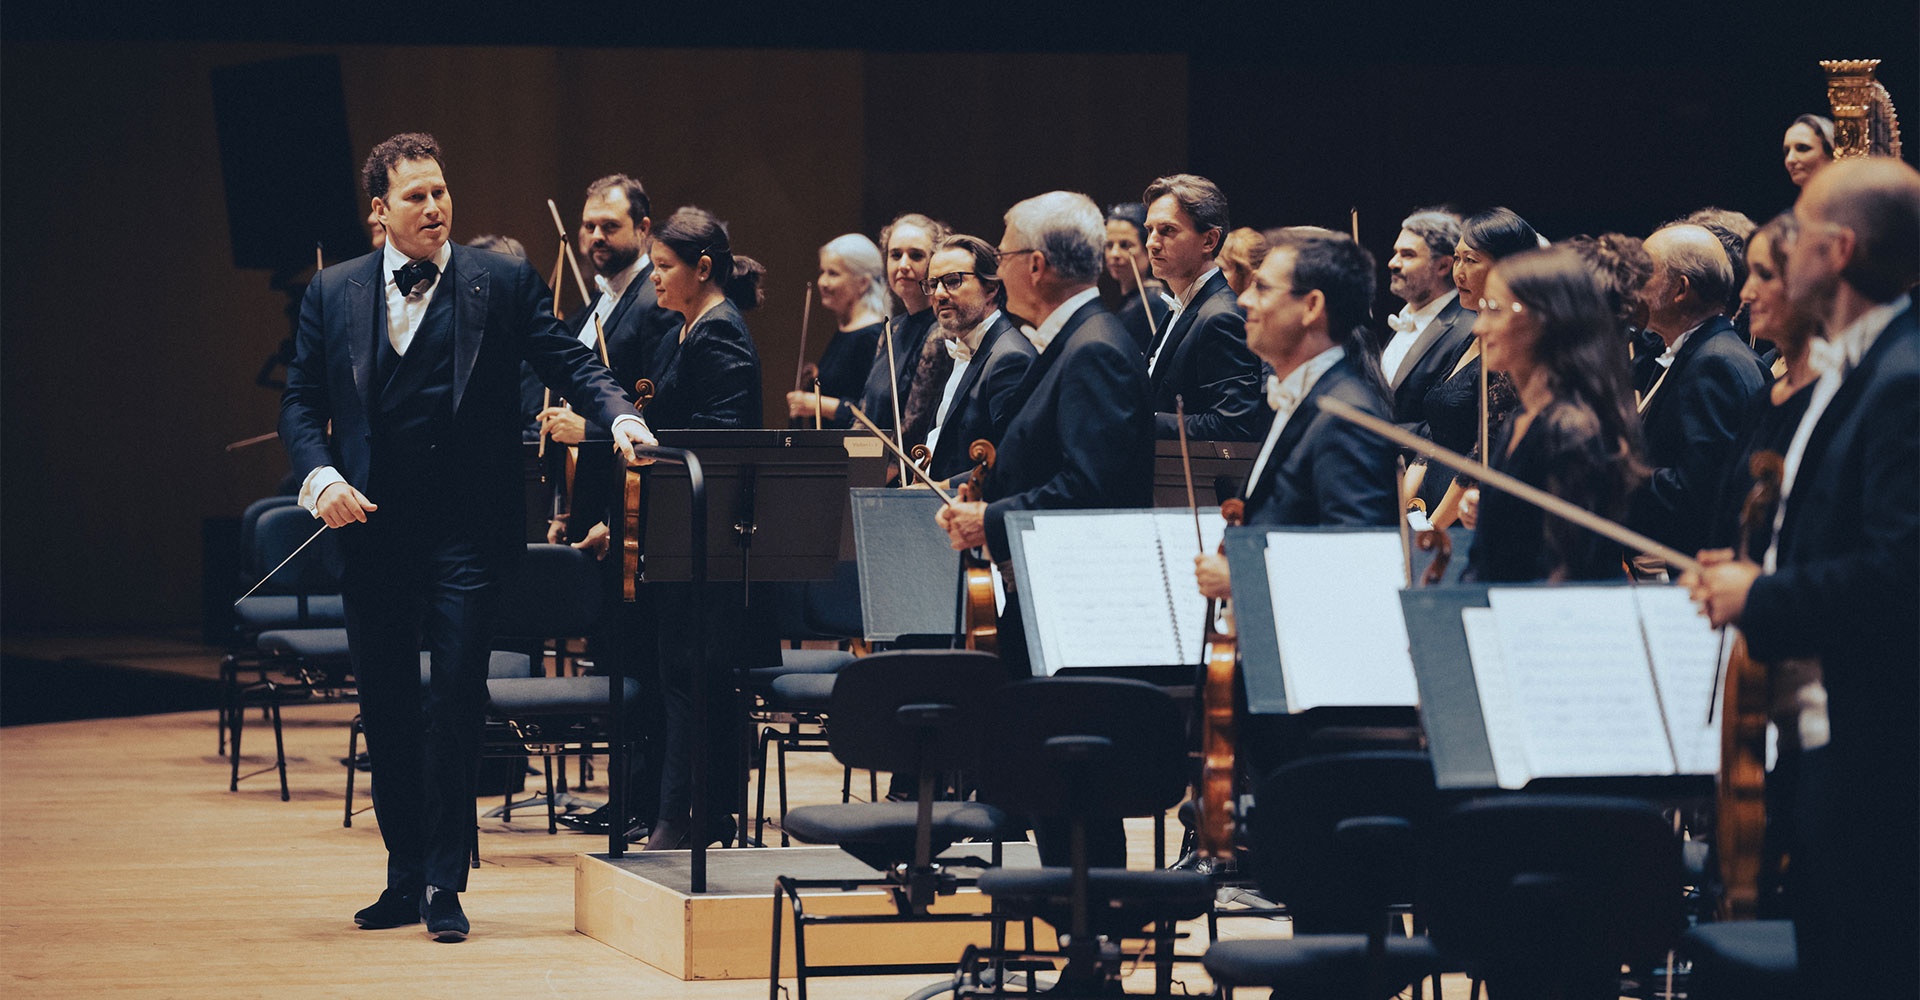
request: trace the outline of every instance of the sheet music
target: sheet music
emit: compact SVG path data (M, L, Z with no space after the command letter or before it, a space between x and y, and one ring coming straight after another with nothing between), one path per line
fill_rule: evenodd
M1530 770L1537 776L1573 777L1672 774L1675 768L1637 620L1633 589L1620 587L1549 587L1490 590L1489 603L1497 618L1502 658Z
M1047 673L1063 668L1147 666L1182 662L1168 605L1167 582L1154 521L1145 511L1140 516L1036 517L1034 530L1025 533L1026 576L1019 585L1028 590L1036 612L1028 627L1038 629Z
M1720 708L1724 700L1713 697L1713 689L1723 653L1720 633L1695 609L1685 589L1677 586L1641 586L1633 589L1676 754L1679 774L1717 774L1720 765ZM1710 706L1715 716L1708 720Z
M1524 736L1519 727L1501 654L1499 624L1495 612L1489 608L1463 608L1461 617L1488 743L1499 788L1520 789L1534 776L1526 759Z
M1193 570L1194 557L1201 552L1218 553L1226 524L1217 509L1201 509L1199 517L1202 549L1195 549L1195 519L1191 509L1163 508L1152 512L1163 556L1175 624L1181 643L1181 663L1199 666L1204 656L1206 598L1200 594Z
M1294 713L1321 706L1412 706L1417 704L1417 690L1399 593L1405 582L1404 558L1397 531L1385 530L1374 532L1269 532L1267 537L1266 568L1288 706Z

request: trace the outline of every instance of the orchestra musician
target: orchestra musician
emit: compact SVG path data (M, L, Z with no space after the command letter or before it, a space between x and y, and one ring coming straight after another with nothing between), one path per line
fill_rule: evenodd
M683 206L658 227L651 252L655 290L660 304L686 317L681 330L659 342L650 365L657 391L647 406L648 420L659 429L761 427L761 363L741 312L760 304L762 265L733 251L727 227L706 210ZM691 847L691 762L695 687L705 683L710 705L731 705L732 671L742 663L778 663L777 641L767 620L749 605L738 584L709 583L702 594L694 595L691 584L653 584L663 716L659 809L644 851ZM733 724L715 724L709 732L709 784L720 789L737 788L741 737ZM705 840L725 840L732 823L722 814L711 817ZM695 629L694 604L698 603L705 627ZM704 648L693 642L704 631Z
M817 415L823 425L841 420L841 400L860 402L885 327L888 310L888 289L881 252L870 239L856 233L842 234L820 248L817 286L821 304L835 317L836 331L818 361L818 392L811 385L788 392L789 417L798 424L811 425Z
M1384 420L1392 414L1385 387L1368 344L1365 326L1375 287L1373 256L1346 236L1303 227L1268 232L1268 253L1239 303L1246 311L1248 343L1271 368L1265 399L1275 416L1250 473L1245 498L1247 525L1394 526L1397 516L1395 447L1383 438L1317 410L1312 401L1319 396L1334 396ZM1231 583L1224 554L1197 555L1194 568L1200 593L1213 600L1231 597Z
M1463 301L1454 283L1455 248L1460 238L1460 217L1442 209L1422 208L1405 217L1388 262L1389 290L1406 304L1386 321L1393 333L1381 352L1381 368L1388 384L1393 406L1393 422L1414 433L1431 437L1426 416L1426 397L1434 385L1453 373L1474 342L1471 332L1474 316L1471 304ZM1426 497L1429 508L1434 506L1451 478L1436 472L1425 493L1410 486L1409 491ZM1426 485L1424 465L1419 473L1420 485Z
M1430 441L1461 454L1477 454L1481 437L1494 434L1518 402L1513 384L1504 372L1490 371L1482 379L1482 342L1474 337L1464 354L1427 391L1421 411ZM1544 242L1530 224L1509 209L1498 207L1470 215L1462 221L1459 240L1454 249L1454 281L1462 307L1472 307L1483 295L1487 274L1498 260L1542 246ZM1436 529L1446 529L1458 518L1458 506L1470 484L1457 475L1439 474L1429 480L1423 476L1420 494L1427 499L1431 523Z
M1157 438L1174 439L1179 433L1175 423L1176 398L1185 400L1186 437L1194 440L1255 441L1267 428L1268 412L1259 405L1261 367L1246 343L1245 321L1225 276L1214 262L1229 227L1227 198L1213 181L1187 173L1156 178L1142 196L1147 209L1147 249L1153 270L1177 295L1175 310L1147 355Z
M616 445L632 459L632 445L656 443L609 373L553 318L546 284L524 260L451 244L451 205L440 147L430 135L405 132L374 147L362 172L372 209L389 237L383 249L320 271L305 293L279 428L295 471L306 470L299 502L340 534L346 626L372 768L375 810L388 857L385 891L353 919L366 930L426 923L430 935L440 941L463 941L470 928L457 896L466 886L494 606L524 547L521 481L519 365L528 360L544 380L564 388L584 414L609 427ZM419 657L423 641L430 654L430 680L423 698Z
M896 218L881 230L879 244L884 256L888 286L902 307L876 341L875 352L857 405L882 429L893 430L896 411L904 415L916 370L936 318L922 286L935 245L950 231L944 224L918 213L907 213ZM822 421L827 426L847 428L854 424L850 408L837 407L831 418ZM908 436L907 446L924 441L925 427Z
M998 275L998 262L993 245L977 237L957 233L941 240L928 269L927 287L937 318L942 350L951 357L952 369L940 388L935 423L926 440L931 452L930 475L947 483L967 473L974 464L967 453L975 440L988 440L997 446L1015 413L1021 383L1038 352L1004 312L1006 295Z
M1759 360L1724 313L1733 281L1732 266L1719 239L1703 226L1680 224L1659 229L1644 242L1655 269L1641 295L1648 306L1648 326L1666 344L1663 353L1641 369L1638 401L1650 474L1629 508L1627 525L1684 553L1704 549L1711 504L1745 412L1764 384ZM1644 571L1657 570L1656 561L1643 556L1635 562Z
M1835 123L1827 117L1811 114L1802 114L1795 118L1783 136L1782 151L1785 169L1790 180L1797 188L1803 188L1812 177L1835 160Z
M1166 328L1170 311L1162 282L1151 276L1151 264L1146 251L1146 208L1137 201L1111 205L1106 213L1105 270L1116 284L1119 295L1113 310L1127 330L1133 335L1143 356L1154 342L1156 332Z
M1475 328L1489 369L1507 373L1518 390L1518 407L1492 438L1488 465L1603 517L1617 519L1644 473L1639 460L1639 429L1627 381L1627 364L1619 349L1615 313L1596 274L1579 253L1568 248L1529 251L1500 260L1485 277ZM1496 489L1469 489L1462 503L1462 521L1475 530L1467 573L1477 582L1620 580L1624 575L1621 546Z
M1797 232L1785 261L1788 300L1821 316L1834 352L1789 443L1771 544L1759 564L1722 550L1700 553L1704 569L1683 579L1714 625L1738 624L1753 658L1764 663L1816 659L1819 676L1797 691L1800 745L1790 877L1801 994L1818 998L1890 995L1911 990L1919 972L1915 894L1920 878L1920 692L1916 692L1915 665L1920 662L1920 515L1913 498L1920 477L1920 332L1911 297L1920 262L1920 172L1891 157L1865 157L1827 165L1807 182L1793 210Z
M1258 231L1249 227L1242 227L1233 230L1226 235L1216 259L1216 263L1236 297L1244 293L1251 283L1253 274L1263 261L1268 249L1264 236Z

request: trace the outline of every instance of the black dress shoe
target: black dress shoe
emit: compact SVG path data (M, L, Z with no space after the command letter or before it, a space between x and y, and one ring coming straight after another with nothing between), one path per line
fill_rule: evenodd
M560 825L576 831L604 835L609 832L611 814L608 806L602 806L589 812L561 814L555 817L556 822Z
M390 887L383 891L375 903L357 912L353 918L355 924L363 929L374 930L405 926L419 922L422 918L420 894L419 890L405 891Z
M423 894L419 907L419 916L426 921L428 935L438 942L460 942L466 940L470 929L470 924L462 909L456 892L436 889L432 891L430 900Z

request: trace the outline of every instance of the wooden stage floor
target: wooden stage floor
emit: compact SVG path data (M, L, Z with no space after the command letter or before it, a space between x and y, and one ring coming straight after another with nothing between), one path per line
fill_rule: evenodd
M351 704L289 706L285 713L292 801L282 803L272 773L255 776L231 794L210 711L14 726L0 730L0 995L10 997L356 997L392 994L422 997L631 997L710 1000L765 997L765 980L683 982L573 930L574 853L605 849L604 839L566 832L548 836L543 811L518 812L513 823L481 821L482 864L464 899L475 933L462 945L435 945L416 927L373 932L356 930L349 917L374 898L383 882L383 851L370 812L341 827L342 766ZM911 976L815 979L809 991L828 1000L902 998L940 977ZM790 757L795 803L837 801L840 771L826 755ZM270 764L270 730L250 724L243 770ZM1283 936L1282 921L1225 921L1222 932L1236 936ZM1128 828L1136 867L1151 863L1151 823L1142 821ZM1211 986L1195 963L1176 970L1188 994L1204 995ZM1447 996L1465 997L1465 981L1447 983ZM1132 989L1151 989L1151 978L1135 978ZM1199 951L1200 940L1188 940L1181 951Z

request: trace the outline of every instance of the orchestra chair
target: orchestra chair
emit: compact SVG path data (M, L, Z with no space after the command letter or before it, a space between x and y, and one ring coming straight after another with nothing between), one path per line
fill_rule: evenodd
M1670 822L1649 802L1628 798L1528 793L1472 800L1449 811L1424 835L1423 878L1418 906L1434 944L1487 986L1489 999L1548 997L1570 1000L1619 997L1622 966L1645 968L1664 958L1685 925L1681 843Z
M1411 907L1417 891L1418 838L1439 813L1440 801L1429 756L1415 751L1362 751L1312 756L1282 765L1260 783L1243 824L1244 862L1265 898L1282 903L1293 924L1291 939L1235 939L1215 942L1202 961L1221 997L1231 998L1236 987L1270 987L1273 997L1389 998L1426 976L1434 976L1436 997L1446 962L1427 937L1399 933L1400 914Z
M1678 949L1680 957L1692 962L1687 981L1688 1000L1790 1000L1806 992L1798 980L1796 935L1791 920L1765 920L1699 924L1682 935Z
M302 580L317 587L313 592L294 585L296 578L283 569L251 595L237 602L233 608L234 622L219 670L223 696L218 713L218 752L226 755L230 717L242 670L259 670L266 659L255 645L261 632L285 629L344 627L344 616L336 574L332 578L314 577ZM283 548L277 535L273 549L262 551L258 523L266 511L297 506L297 496L272 496L255 501L244 510L240 524L241 569L236 594L244 593L288 555L292 548ZM314 525L295 542L304 541Z
M857 574L851 561L836 564L833 580L819 583L770 583L778 632L786 641L780 665L745 670L742 680L750 721L759 731L749 760L757 762L752 838L745 837L745 809L741 810L743 823L742 843L765 847L767 770L773 766L777 776L781 847L792 843L783 823L788 809L786 757L789 752L828 752L825 709L832 690L831 676L858 656L849 646L859 646L862 635ZM851 802L852 768L843 769L842 803ZM799 649L802 641L832 641L841 649ZM878 800L877 778L870 777L871 799ZM782 679L811 675L820 679L788 683Z
M1204 915L1214 900L1214 883L1204 873L1165 869L1163 816L1184 797L1190 776L1186 721L1170 695L1159 687L1131 679L1045 677L1012 682L996 690L988 703L978 797L1015 817L1059 821L1067 830L1071 866L986 871L977 883L1004 919L1042 919L1055 928L1062 946L1053 952L968 948L961 961L958 995L1001 995L1006 961L1067 960L1059 987L1118 991L1123 939L1152 940L1158 995L1171 995L1176 922ZM1091 867L1087 847L1088 825L1146 816L1156 818L1154 870ZM991 983L981 975L991 968Z
M1005 669L994 655L966 651L901 651L878 653L852 662L838 673L827 708L833 720L830 750L845 767L908 772L920 776L915 801L810 805L793 809L787 816L787 830L802 843L835 845L876 871L871 879L808 879L785 875L776 878L770 965L769 1000L779 1000L783 909L791 908L798 1000L806 1000L808 975L892 974L952 969L951 961L929 966L871 965L809 966L805 937L809 926L866 924L898 921L989 922L996 945L1004 939L1004 924L988 913L928 913L937 896L949 896L972 881L959 876L954 868L990 868L1001 864L1001 840L1021 833L998 808L975 802L934 800L946 774L973 769L979 757L988 696L1004 680ZM892 914L832 915L805 913L802 890L831 888L843 891L883 887L893 899ZM963 841L993 842L991 859L935 860L950 846Z
M541 756L546 780L548 833L556 833L553 778L556 757L606 754L611 814L625 816L625 799L632 742L626 723L641 688L638 679L600 675L565 676L558 668L555 676L491 677L487 682L487 719L482 738L483 757ZM604 583L594 557L568 545L528 544L525 557L501 599L495 630L494 649L524 654L529 670L596 629L605 611ZM625 851L626 824L610 824L609 853L617 857Z
M345 697L351 689L351 668L344 627L301 626L299 622L312 619L310 597L338 595L339 563L333 535L325 533L301 549L315 531L316 521L307 511L295 505L262 505L252 527L250 557L266 572L292 556L261 589L290 600L296 614L289 626L257 632L249 657L231 653L222 662L224 727L230 768L229 791L237 791L239 780L275 769L279 774L282 801L290 800L280 709L287 701ZM239 772L246 709L261 706L273 728L276 746L275 764L243 775ZM253 670L254 680L242 683L240 673ZM263 614L251 620L265 625L269 618Z

